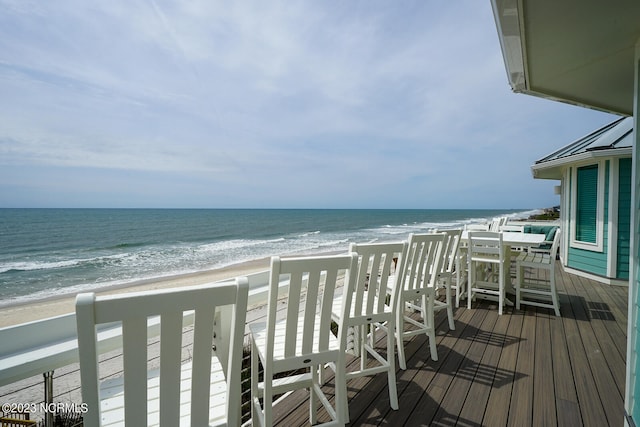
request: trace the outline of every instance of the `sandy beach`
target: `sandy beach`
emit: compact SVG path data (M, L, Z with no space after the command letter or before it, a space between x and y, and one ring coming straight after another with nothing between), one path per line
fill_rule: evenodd
M195 285L209 283L268 270L270 261L268 257L217 269L182 275L140 281L94 290L98 294L106 294L121 293ZM4 327L54 316L71 313L75 310L75 294L67 294L22 304L17 304L0 309L0 327ZM54 376L54 402L81 402L79 366L77 362L56 370ZM37 375L0 387L0 398L10 402L41 402L43 397L43 384L42 375ZM118 374L122 369L121 350L115 350L101 355L101 373L108 375ZM158 339L148 349L150 358L156 357L159 350ZM45 415L38 412L31 415L36 419L40 419ZM190 335L187 334L185 345L190 343Z
M94 290L98 294L108 294L187 286L209 283L266 270L269 268L269 258L263 258L222 268L175 276L157 278L100 288ZM70 293L0 308L0 328L13 325L65 314L73 312L76 294Z

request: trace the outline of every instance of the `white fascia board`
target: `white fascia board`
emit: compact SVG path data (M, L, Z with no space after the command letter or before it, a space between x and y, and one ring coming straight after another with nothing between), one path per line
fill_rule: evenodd
M632 147L626 147L624 148L610 149L589 151L537 164L532 165L531 168L533 177L537 179L544 179L542 172L549 169L553 169L568 165L568 164L581 163L593 159L597 159L605 157L614 157L618 158L627 157L631 157L632 153ZM546 178L549 179L560 179L560 177L556 178Z

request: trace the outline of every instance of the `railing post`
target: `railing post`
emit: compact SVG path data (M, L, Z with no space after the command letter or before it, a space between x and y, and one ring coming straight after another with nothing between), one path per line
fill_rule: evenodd
M44 391L44 401L47 406L47 410L52 406L49 405L53 403L53 377L54 371L50 371L43 373L45 390ZM45 427L54 427L54 414L48 410L45 412Z

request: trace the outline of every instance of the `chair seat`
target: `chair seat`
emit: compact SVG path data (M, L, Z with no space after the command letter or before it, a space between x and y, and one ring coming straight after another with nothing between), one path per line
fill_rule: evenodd
M516 263L516 308L519 309L521 304L553 309L556 315L560 317L559 302L555 284L555 262L557 254L561 232L558 228L555 234L551 250L549 253L543 252L529 252L520 254L517 258ZM525 277L525 267L533 271L538 270L543 270L548 272L548 277L537 278Z
M542 252L526 252L520 254L517 258L516 262L524 266L533 266L537 267L545 264L550 265L553 261L550 254Z
M112 378L101 382L100 390L102 399L100 404L101 408L102 426L124 426L124 381L123 377ZM222 367L217 358L213 356L210 385L209 408L209 426L226 426L226 416L225 411L227 395L227 386ZM148 414L147 422L149 426L159 426L160 401L159 397L160 389L160 383L159 369L155 369L148 372L147 388ZM191 392L190 388L192 367L190 362L186 362L181 367L180 408L180 426L190 426L190 411Z
M487 297L498 300L498 314L502 316L504 304L512 304L506 296L506 284L508 277L505 277L505 261L507 257L501 232L471 232L467 235L469 240L467 257L468 265L468 273L467 308L471 309L473 298L478 297ZM485 264L492 264L491 269L487 269Z
M382 324L386 323L395 316L394 311L391 306L385 305L382 312L374 313L367 313L365 303L361 308L360 313L356 314L356 306L352 304L349 316L342 324L348 328L347 347L344 352L357 357L361 357L361 351L357 343L360 338L359 333L358 326L371 325L378 327ZM339 322L339 314L342 310L342 295L338 295L334 299L332 307L332 317L334 321ZM364 301L367 301L370 297L368 291L363 291ZM378 306L379 300L378 296L374 296L373 305ZM389 294L386 298L390 298L390 289L386 290ZM366 338L367 332L362 338ZM374 352L373 347L370 352Z
M350 311L348 322L355 324L363 323L357 319L365 317L371 318L371 322L380 322L385 321L389 316L393 315L393 308L387 305L383 306L383 312L375 314L367 313L365 304L364 302L359 313L356 313L356 307L352 304ZM338 295L334 299L332 307L332 311L334 315L342 311L342 295ZM363 291L363 300L367 302L370 297L368 291ZM378 296L373 296L373 305L378 307L379 300ZM390 295L391 291L389 288L388 292Z
M335 359L334 353L339 352L340 347L339 342L332 334L329 334L328 351L319 351L319 338L317 333L314 334L314 338L312 346L312 355L298 356L307 352L302 352L303 335L303 331L299 330L298 332L294 354L290 356L285 355L284 337L286 333L286 322L283 320L275 323L275 343L273 359L270 363L274 364L274 371L277 372L285 370L294 370L306 367L311 365L328 362ZM260 359L262 363L266 363L265 358L265 353L267 334L266 322L260 322L249 325L255 346L258 350ZM300 324L304 324L303 319L300 318Z
M498 264L502 262L499 256L498 255L494 256L484 254L482 255L478 255L473 257L473 261L476 262L493 263Z

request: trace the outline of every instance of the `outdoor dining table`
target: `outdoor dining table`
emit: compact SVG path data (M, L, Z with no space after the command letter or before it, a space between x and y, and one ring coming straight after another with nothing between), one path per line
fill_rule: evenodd
M505 256L503 268L503 272L505 275L505 289L507 293L513 293L513 286L509 272L510 272L511 262L511 249L514 247L526 249L538 246L545 241L546 235L544 234L517 232L511 232L506 231L501 232L503 245L505 249ZM468 230L463 230L461 237L461 247L468 245ZM466 266L459 266L462 268L466 268Z
M547 235L543 234L504 231L500 233L502 233L503 240L503 244L508 250L512 247L531 247L538 246L544 242ZM468 230L463 230L461 237L461 242L468 242Z

